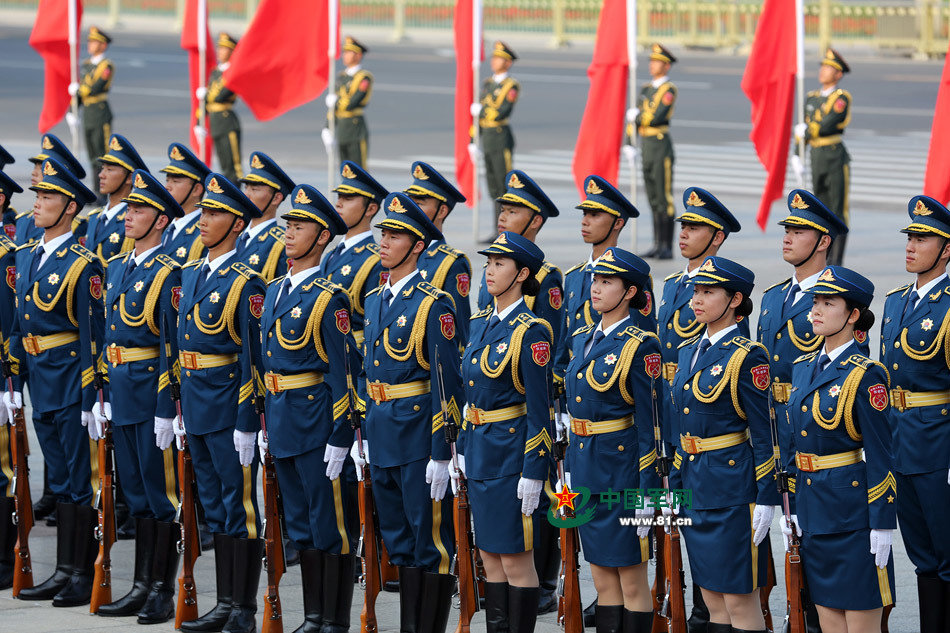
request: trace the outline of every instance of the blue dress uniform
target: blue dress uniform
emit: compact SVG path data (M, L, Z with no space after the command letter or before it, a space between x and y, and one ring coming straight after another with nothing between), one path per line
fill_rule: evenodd
M28 373L33 409L33 425L46 462L49 486L57 499L57 564L55 574L43 584L20 592L20 599L53 599L56 605L73 606L89 602L92 585L93 565L97 550L93 529L97 522L97 513L91 503L99 475L89 467L97 449L81 424L82 412L91 411L96 395L93 385L94 363L101 363L94 338L103 328L102 269L95 256L79 244L70 232L49 241L55 247L47 252L44 241L23 245L16 252L16 302L18 313L10 337L10 353ZM31 190L64 194L67 202L76 202L79 208L95 200L95 195L55 159L47 159L42 166L43 177ZM21 376L13 376L14 390L22 391Z
M888 293L883 311L881 361L890 374L892 386L889 420L893 436L894 468L898 491L897 506L902 538L917 575L922 631L940 630L950 613L950 545L946 540L950 521L950 488L947 483L950 448L950 373L950 279L944 274L932 282L929 288L918 288L913 282ZM944 245L950 238L950 211L936 200L918 195L910 201L908 210L912 221L902 232L909 234L942 238ZM916 305L909 304L916 297Z
M239 239L237 247L239 260L260 274L266 283L286 274L288 265L285 253L284 230L273 220L263 223L266 227L256 227L252 231L249 226ZM244 184L265 184L273 190L271 199L280 192L286 200L296 185L279 166L268 156L262 152L252 152L250 160L250 172L239 180Z
M32 164L41 165L48 157L56 160L80 180L86 177L86 172L82 165L59 138L52 134L47 133L42 138L40 152L29 159ZM15 240L19 246L33 240L39 240L43 235L43 230L36 227L33 221L32 208L15 215ZM81 245L85 245L85 239L87 224L86 218L75 217L71 229Z
M803 533L801 551L811 598L815 604L842 610L868 610L894 604L894 560L890 557L885 568L878 567L869 546L871 530L892 530L896 528L895 480L891 470L890 431L887 420L889 400L888 375L883 366L860 353L855 340L828 355L826 348L799 357L793 365L793 385L788 411L792 421L792 439L799 474L795 494L798 521ZM846 268L831 266L823 270L818 282L806 293L823 296L839 296L866 308L873 300L873 285L866 278Z
M425 251L420 255L417 267L425 280L434 286L450 295L455 303L457 320L457 328L460 346L464 346L468 339L469 322L471 317L471 306L469 298L472 271L470 262L464 252L450 246L443 240L433 240ZM446 204L451 211L456 205L466 201L464 195L436 170L430 165L421 161L417 161L412 164L411 171L413 182L404 192L413 198L433 198L442 204Z
M780 446L786 468L792 476L795 472L795 464L792 458L790 430L783 412L791 392L793 363L799 356L818 350L823 343L824 338L813 333L810 318L812 300L801 292L796 293L797 299L791 304L789 297L791 288L797 281L792 277L766 289L761 302L756 339L765 346L770 355L773 384L773 396L776 407ZM814 229L816 236L816 246L821 237L826 234L834 240L848 232L848 227L810 192L799 189L788 193L787 202L790 214L778 224L786 227ZM867 333L855 331L855 339L859 345L859 352L866 356L869 352Z
M108 266L108 261L116 255L132 249L135 241L125 237L124 219L126 214L123 202L123 209L110 217L106 213L111 210L104 207L97 208L89 213L86 235L86 247L97 255L104 267ZM147 167L131 143L122 135L112 134L106 154L96 159L101 163L107 163L117 165L127 170L130 174L137 169L148 171ZM107 195L112 192L101 192Z
M268 392L266 398L267 431L283 502L285 528L300 554L305 611L308 624L325 623L345 629L349 623L355 562L346 525L344 481L338 476L331 481L326 475L325 455L328 444L346 454L354 439L348 416L350 395L347 384L345 353L357 352L349 327L349 298L344 289L324 280L318 266L297 273L293 267L286 276L269 283L262 318L264 384ZM285 220L316 223L318 234L327 229L332 236L346 232L346 226L331 204L313 186L298 184L291 197L293 208L282 216Z
M181 269L174 259L163 253L160 245L141 253L134 250L114 256L106 270L104 352L110 387L115 461L125 500L136 523L136 538L133 587L129 594L112 603L100 606L96 614L107 616L127 616L139 614L146 602L152 583L160 583L155 589L155 604L147 607L146 620L163 621L168 618L178 562L177 542L181 530L174 522L178 504L174 449L169 446L163 450L157 447L154 431L156 418L169 419L175 417L175 407L169 393L169 354L162 353L164 344L175 337L166 330L176 321L181 288ZM163 185L147 172L137 169L133 174L133 189L123 202L150 207L170 220L182 215L181 208Z
M347 290L351 303L351 326L356 343L362 347L364 334L364 301L368 293L385 282L389 273L382 268L378 255L379 249L370 230L363 237L354 236L352 243L346 239L341 240L333 250L324 256L320 266L324 277ZM388 191L362 168L350 161L344 161L341 166L341 182L333 191L339 194L350 195L358 195L366 198L365 204L375 203L381 205Z
M768 356L763 346L739 335L737 328L719 334L716 341L696 358L701 342L710 340L705 334L686 341L679 348L678 367L671 390L674 410L679 419L671 426L679 431L679 444L675 452L669 486L691 491L692 506L680 508L680 516L692 518L693 524L683 528L693 581L706 590L732 594L747 594L765 585L768 556L768 539L753 545L752 517L755 505L773 506L779 503L774 477L774 459L770 436L767 391L770 385ZM753 288L754 273L728 259L713 256L706 259L690 283L721 287L748 297Z
M448 414L460 423L462 396L454 307L451 297L425 281L415 271L394 294L387 285L370 292L366 298L364 368L368 395L364 438L368 441L373 490L379 518L380 533L393 564L399 567L402 629L413 630L418 622L423 631L427 617L439 624L439 613L447 613L454 582L450 569L455 550L451 516L451 500L432 499L430 486L425 479L429 461L447 464L451 453L443 431L443 416L438 387L444 392ZM419 207L404 193L392 193L383 201L387 216L375 227L405 233L424 243L443 237ZM382 290L393 294L391 304ZM423 605L414 604L421 592Z
M233 431L257 432L260 422L252 405L253 384L251 354L259 354L259 320L262 312L265 288L263 280L233 253L212 271L206 258L190 262L183 267L177 337L181 374L181 406L198 486L198 494L205 512L205 520L214 537L218 605L201 619L182 624L182 630L201 630L199 623L214 621L223 626L224 620L254 613L256 609L256 593L260 572L262 545L259 535L259 517L256 494L257 461L243 467L234 448ZM205 181L205 196L198 205L203 208L228 212L247 222L261 213L235 185L219 174L211 173Z
M535 276L542 287L536 297L526 296L525 303L537 318L544 319L551 326L553 334L553 343L556 349L564 327L563 308L563 276L559 268L545 261ZM512 170L507 175L507 190L496 202L529 208L535 215L541 215L545 220L560 215L557 207L537 184L521 170ZM483 311L494 303L494 299L488 292L485 283L485 273L483 269L480 289L477 303L479 310Z
M13 481L14 473L14 464L11 449L12 428L3 423L0 427L0 589L12 588L15 559L13 550L17 537L13 516L15 510ZM0 341L4 361L9 357L9 336L16 316L14 304L15 298L15 281L16 277L14 255L16 245L6 234L0 234L0 269L5 275L5 283L0 284ZM7 196L12 190L11 183L16 185L0 170L0 190Z
M171 224L163 234L162 251L181 265L189 261L201 258L204 254L206 249L200 238L199 226L200 210L196 210ZM192 179L192 188L203 183L210 171L208 167L184 145L180 143L172 143L168 149L169 164L160 170L167 174Z
M578 328L571 338L573 349L565 380L568 408L571 416L569 450L572 486L583 486L596 495L610 491L622 494L627 490L646 490L658 488L660 483L655 464L657 455L654 428L654 394L661 376L661 356L657 333L641 330L629 318L610 326L610 332L604 332L602 322ZM634 515L633 508L605 501L595 502L596 509L590 521L579 526L585 561L605 567L626 567L647 561L650 557L650 538L637 538L627 530L618 529L620 517ZM650 284L649 265L632 253L614 247L608 249L594 266L594 274L616 276L636 285L639 291Z

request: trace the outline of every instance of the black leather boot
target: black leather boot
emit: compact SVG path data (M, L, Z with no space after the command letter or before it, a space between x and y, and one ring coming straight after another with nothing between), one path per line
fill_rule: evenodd
M418 629L423 575L424 571L422 567L398 567L400 594L400 633L417 633Z
M624 610L622 605L611 605L607 606L598 604L595 610L595 625L597 633L620 633L623 625L623 612Z
M651 633L653 624L654 615L653 611L646 612L632 611L624 609L622 615L622 629L623 633Z
M533 633L537 617L537 606L538 596L540 592L539 587L515 587L510 585L508 594L509 600L509 633Z
M709 621L709 613L703 597L701 588L694 583L692 591L692 609L687 622L687 629L688 633L712 633L707 628Z
M917 586L919 603L920 633L946 633L944 626L946 605L944 584L937 575L917 575Z
M733 629L730 624L726 624L709 622L706 629L708 633L732 633Z
M598 599L595 595L595 599L583 610L583 623L585 628L590 628L595 626L595 615Z
M351 609L353 598L354 585L351 581L356 563L355 554L340 555L336 554L324 553L323 596L323 613L321 633L345 633L349 630Z
M137 614L143 606L147 597L150 585L153 558L155 553L155 526L157 521L153 518L135 518L136 526L134 573L132 588L126 595L113 602L99 607L97 614L105 617L128 616Z
M456 577L451 574L442 574L426 572L423 579L422 602L419 620L419 633L444 633L447 625L452 596L456 585Z
M145 602L138 614L137 623L142 624L156 624L165 622L175 616L175 603L174 599L180 554L177 547L181 529L179 523L156 521L155 532L155 551L150 576L150 584ZM141 534L141 525L137 530L137 534Z
M0 496L0 589L8 589L13 586L14 564L14 550L17 539L17 531L12 519L15 507L15 500L11 497Z
M542 520L538 522L539 528L535 542L534 555L535 568L538 572L540 588L539 592L538 615L545 614L558 610L558 598L556 594L557 581L560 570L560 551L558 543L559 530L546 520Z
M743 629L731 628L731 633L771 633L767 629L757 630L747 630Z
M324 572L324 551L316 549L305 549L300 551L301 582L302 586L305 622L292 633L319 633L323 624L324 598L323 578Z
M181 631L221 631L228 619L232 606L232 597L235 538L224 534L213 534L217 601L215 607L210 611L196 620L183 622L181 627Z
M17 597L22 600L52 600L68 582L73 570L73 563L75 543L75 528L77 505L70 503L59 502L56 506L57 531L56 567L52 576L42 583L31 588L21 590Z
M486 621L487 633L508 633L509 628L508 623L508 595L509 585L505 582L486 582L484 583L485 595L485 602L484 606Z
M239 538L235 540L234 555L234 575L232 607L229 617L221 633L256 633L257 595L262 567L263 539L247 539Z
M73 531L74 545L73 570L66 584L53 599L53 607L71 607L84 605L90 602L94 579L94 566L99 550L99 543L95 535L95 531L98 524L98 512L94 507L79 504L76 508L75 527Z
M943 581L943 593L942 608L944 616L944 631L950 631L950 582Z

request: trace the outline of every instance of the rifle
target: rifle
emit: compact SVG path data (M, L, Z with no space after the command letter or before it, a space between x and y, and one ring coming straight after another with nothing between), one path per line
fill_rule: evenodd
M661 584L665 585L665 580L667 573L665 565L666 551L664 538L660 538L655 535L654 544L655 578L651 590L652 603L654 612L659 614L665 605L666 589ZM667 629L667 622L665 618L655 616L652 624L651 633L666 633ZM655 514L656 519L662 519L662 513L659 508Z
M355 432L359 456L364 462L358 495L361 530L358 547L358 555L361 559L362 567L361 584L364 589L364 604L360 615L361 625L361 633L374 633L378 630L375 609L375 604L382 585L379 549L370 470L365 464L366 455L363 450L360 413L356 408L356 393L350 363L350 348L349 341L344 333L344 364L348 393L348 417Z
M446 401L443 380L442 367L437 347L435 354L441 408L445 438L450 447L453 467L459 475L453 506L454 529L456 542L455 567L458 576L459 618L455 633L469 633L471 620L475 612L479 611L479 596L476 572L476 558L470 506L467 494L467 483L464 474L460 472L456 444L459 433L459 425L449 413Z
M27 430L22 408L14 411L12 426L13 472L14 512L13 520L17 528L17 540L14 547L14 569L12 594L15 599L22 589L34 587L29 546L29 535L34 523L29 478L28 458L29 450ZM14 391L12 377L12 361L6 356L0 359L0 366L12 403Z
M783 513L787 524L792 529L785 557L785 565L787 608L784 628L787 633L806 633L806 628L803 604L804 588L804 573L800 552L800 543L794 526L791 520L789 475L784 466L780 451L780 447L771 390L768 389L768 400L771 437L772 441L778 490L782 496ZM790 426L789 414L786 408L786 419Z
M264 608L262 633L282 633L282 613L279 592L279 583L286 567L279 510L279 489L273 455L265 449L262 462L263 470L264 516L264 553L263 564L267 572L267 591ZM267 437L264 396L255 392L254 407L260 418L261 431L266 445Z
M577 527L561 527L559 536L561 555L561 571L558 579L556 591L558 598L558 612L557 621L564 629L565 633L584 633L583 614L579 582L579 557L580 545ZM551 449L556 461L561 490L567 490L564 462L568 445L567 432L556 432L556 439ZM551 399L553 404L554 428L558 429L556 423L560 416L560 405L559 396L555 393ZM573 508L564 505L560 510L563 519L573 519L575 515Z
M96 538L99 542L99 550L94 567L94 580L90 603L90 613L97 613L99 607L112 602L111 581L111 549L116 539L114 478L115 474L114 449L111 420L107 420L104 425L103 434L97 443L97 457L100 483L94 506L98 509L98 524L95 531ZM100 406L100 411L104 413L104 376L99 367L94 339L90 338L92 347L93 383ZM91 306L90 308L90 332L91 328ZM91 420L90 424L97 423Z
M663 564L665 592L662 602L656 597L653 604L661 604L654 617L653 631L666 630L670 633L687 633L684 590L685 580L679 530L670 516L669 531L664 531L662 550L664 555ZM657 471L661 478L663 488L667 490L670 497L669 476L672 460L667 454L657 412L655 379L651 379L652 417L657 453ZM657 579L661 570L659 560L657 566Z

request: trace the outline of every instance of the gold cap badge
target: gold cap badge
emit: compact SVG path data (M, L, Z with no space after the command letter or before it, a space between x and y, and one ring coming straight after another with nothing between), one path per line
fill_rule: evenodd
M932 211L924 204L923 200L918 200L915 207L914 211L914 215L924 216L928 216L932 214Z
M793 199L790 205L791 208L801 210L808 209L809 207L802 198L800 194L796 194Z
M349 179L355 179L356 175L349 164L344 164L341 171L341 177Z
M598 261L609 262L614 262L616 261L613 255L613 250L608 248Z
M506 236L503 232L502 234L497 237L495 241L496 244L508 244Z
M716 272L716 269L711 259L707 259L699 269L700 272Z
M595 195L602 194L603 190L599 187L593 179L588 181L586 189L586 193L589 195Z
M123 150L123 148L119 142L117 137L113 136L110 140L109 146L110 150L114 150L119 151Z
M54 147L51 141L48 136L44 136L42 142L42 149L46 150L50 150L54 149Z
M252 168L257 169L264 169L265 167L263 163L260 159L257 153L251 155L252 156L250 164Z
M692 191L686 202L687 206L701 207L705 206L706 203L700 198L696 191Z
M174 145L171 150L169 154L170 159L175 160L184 160L184 156L177 145Z
M209 180L207 188L209 191L216 194L220 194L225 193L221 187L218 183L215 177L213 177Z
M520 180L516 174L512 174L508 182L508 187L517 188L523 188L524 184Z
M147 189L147 185L140 173L136 173L134 180L134 187L138 189Z
M58 173L54 168L51 163L47 161L44 165L43 170L44 175L50 176L54 176L58 174Z
M395 213L406 213L406 210L403 206L400 201L397 197L393 197L393 198L388 207L388 210Z
M299 189L294 199L294 203L301 204L309 204L313 201L306 195L305 190Z
M417 165L413 171L413 177L420 180L428 180L429 177L424 170L421 165Z
M832 269L826 268L817 281L825 281L832 282L836 281Z

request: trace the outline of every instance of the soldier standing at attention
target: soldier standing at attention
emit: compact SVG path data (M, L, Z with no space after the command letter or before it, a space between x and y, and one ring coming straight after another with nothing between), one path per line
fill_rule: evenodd
M834 49L828 48L819 68L819 81L822 89L809 92L805 104L805 122L797 124L795 130L796 139L803 139L810 147L812 187L815 194L846 226L850 225L849 213L850 157L842 141L842 136L851 119L851 108L852 98L849 92L837 86L844 74L850 73L850 67ZM842 265L847 235L842 234L831 247L828 254L828 265ZM792 160L793 169L801 176L804 170L802 162L804 158L795 155Z
M653 216L654 246L644 256L672 260L673 217L675 212L672 191L674 153L669 128L678 91L668 76L671 66L678 60L661 44L654 44L651 51L649 69L652 80L642 86L637 105L627 111L627 144L624 148L625 155L632 160L637 150L632 145L635 132L639 136L644 182Z
M217 53L218 65L210 74L207 88L199 87L196 93L197 98L204 101L212 138L222 173L233 182L237 182L243 175L241 164L241 128L239 119L233 110L237 95L226 86L223 77L224 72L229 66L229 60L238 42L227 33L221 32L217 42ZM197 125L194 130L197 137L201 138L207 135L203 127Z
M165 173L165 187L181 207L184 215L172 220L162 237L162 251L181 264L201 257L205 250L199 231L200 210L197 205L204 195L204 180L210 172L209 168L186 147L180 143L173 143L169 146L168 153L170 164L160 170Z
M295 184L285 172L268 156L262 152L252 152L250 163L251 171L240 180L245 194L260 210L260 216L252 220L237 241L237 258L261 275L266 283L286 273L287 267L284 245L284 229L277 224L276 213L279 206L294 188Z
M80 180L86 178L86 173L80 162L59 138L49 133L42 136L40 152L28 159L33 165L30 178L31 186L37 184L42 178L42 164L48 158L54 158ZM15 240L18 246L26 243L33 239L41 239L44 230L38 228L33 222L32 207L15 215ZM72 226L73 233L82 245L85 245L85 239L87 224L86 218L74 218Z
M336 81L337 88L335 94L328 94L326 98L328 117L334 117L335 132L331 132L329 128L325 128L322 133L322 139L329 152L333 145L338 145L340 161L351 161L364 168L368 160L368 129L363 113L364 109L369 103L372 93L373 75L361 66L362 57L368 52L368 48L352 37L346 36L342 56L344 68L338 75Z
M93 189L102 200L98 176L101 166L98 160L106 151L106 147L111 135L112 112L108 100L108 94L113 80L115 67L112 61L106 58L105 54L112 40L110 36L96 26L91 26L88 34L87 51L91 58L84 61L80 70L81 78L79 83L70 84L69 92L72 97L78 97L83 108L83 126L85 142L93 173Z

